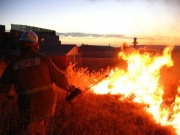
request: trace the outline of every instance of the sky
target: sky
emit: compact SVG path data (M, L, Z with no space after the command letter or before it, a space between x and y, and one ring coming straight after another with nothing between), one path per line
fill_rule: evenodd
M0 0L0 25L5 25L7 31L11 30L11 24L18 24L31 26L43 28L53 30L55 30L57 35L60 37L62 44L75 44L79 45L83 44L94 45L102 45L121 46L125 42L129 45L131 45L135 36L139 45L180 45L180 0Z

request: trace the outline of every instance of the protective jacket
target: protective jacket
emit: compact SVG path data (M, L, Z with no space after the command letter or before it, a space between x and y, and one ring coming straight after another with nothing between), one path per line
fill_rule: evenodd
M45 119L53 116L55 111L56 102L57 96L55 92L53 87L53 83L54 83L61 88L67 90L69 89L69 84L67 79L63 72L57 68L53 62L51 61L49 57L45 55L38 52L34 52L30 51L30 52L23 53L9 64L6 68L0 80L0 93L8 92L9 88L13 83L18 96L18 105L21 119L25 120L27 124L28 123L32 121L43 120Z

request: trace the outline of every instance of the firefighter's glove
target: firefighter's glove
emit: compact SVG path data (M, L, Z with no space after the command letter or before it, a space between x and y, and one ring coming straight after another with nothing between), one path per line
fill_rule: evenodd
M68 90L67 91L71 93L71 92L75 90L77 88L73 85L70 85Z

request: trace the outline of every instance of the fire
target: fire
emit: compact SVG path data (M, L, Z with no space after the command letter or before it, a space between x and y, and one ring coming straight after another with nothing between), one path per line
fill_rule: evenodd
M169 67L173 67L173 62L171 58L171 52L173 49L173 47L168 47L164 49L163 53L154 54L145 52L146 53L142 53L138 50L133 49L129 49L124 52L120 52L119 55L122 59L126 60L128 64L127 70L117 68L111 71L108 78L105 79L92 88L92 92L99 94L119 94L123 96L118 100L123 100L129 98L134 102L140 103L144 104L146 109L148 113L152 114L153 118L159 123L163 125L168 125L173 126L178 133L180 133L180 129L178 129L180 126L179 122L180 118L180 114L178 113L180 110L180 95L176 94L175 100L170 104L166 104L163 98L164 93L164 88L165 88L161 82L161 70L163 66ZM180 89L178 87L177 93L179 93Z

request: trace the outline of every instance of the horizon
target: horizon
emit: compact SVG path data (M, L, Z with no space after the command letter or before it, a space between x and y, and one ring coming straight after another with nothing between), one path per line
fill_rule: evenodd
M61 37L60 39L61 35L64 35L69 39L68 37L70 36L74 37L73 36L75 37L82 38L86 37L85 38L89 36L97 38L95 37L107 38L105 37L109 38L113 38L117 39L116 38L119 40L123 35L113 34L106 34L108 35L103 34L99 34L85 33L76 32L66 33L57 32L56 30L52 30L55 31L57 36L59 36L59 39L62 43ZM125 42L122 42L122 44L112 44L108 43L110 44L105 43L107 44L101 44L103 43L97 44L97 42L96 41L92 42L89 43L91 44L86 43L82 43L84 42L78 44L73 42L73 41L74 39L73 37L71 41L72 41L72 42L68 42L68 41L64 43L61 44L76 44L77 46L84 45L96 45L105 46L103 45L108 46L117 47L121 47L121 45L124 43L128 43L126 41L128 40L126 39L130 40L131 43L127 45L129 45L129 46L133 45L133 42L134 38L137 38L138 42L140 40L146 40L146 38L129 37L128 37L124 37L126 40L123 41ZM153 45L160 46L170 46L172 45L165 44L146 44L140 43L142 44L136 44L139 45L150 45L155 46ZM11 29L8 29L7 31L6 26L5 24L5 32L10 32ZM180 46L180 44L178 45L179 44L175 45L172 46ZM52 29L44 28L42 29L46 29L50 30ZM21 25L23 24L19 24L17 25ZM31 26L34 27L36 26ZM37 27L40 28L42 27Z

